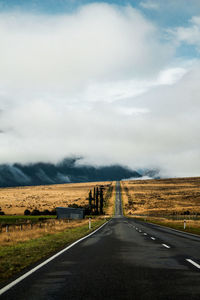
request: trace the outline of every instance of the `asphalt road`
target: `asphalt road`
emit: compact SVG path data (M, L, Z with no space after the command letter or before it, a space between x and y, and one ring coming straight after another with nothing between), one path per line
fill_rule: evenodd
M73 247L15 286L1 296L1 299L18 299L22 300L37 299L89 299L93 300L102 299L185 299L200 299L200 265L200 238L190 235L123 217L121 203L119 188L119 183L116 189L116 206L115 217L106 225L96 233ZM198 264L194 266L193 262Z

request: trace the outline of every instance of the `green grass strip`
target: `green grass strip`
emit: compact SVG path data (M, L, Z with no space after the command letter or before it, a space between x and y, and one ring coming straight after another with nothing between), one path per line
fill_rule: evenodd
M92 230L88 230L88 224L75 228L65 230L65 231L54 234L47 234L39 238L30 240L25 242L21 242L17 243L13 246L0 246L0 282L2 283L17 273L21 271L25 268L33 264L42 259L50 256L70 244L93 231L105 222L105 220L98 220L92 222Z
M58 216L51 215L47 215L31 216L27 216L23 215L17 216L10 216L6 215L4 216L0 216L0 224L13 224L23 222L29 221L34 222L38 222L42 219L54 219Z

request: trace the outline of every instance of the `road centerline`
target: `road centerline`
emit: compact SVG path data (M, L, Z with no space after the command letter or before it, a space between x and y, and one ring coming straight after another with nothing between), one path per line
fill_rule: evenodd
M200 269L200 265L195 262L194 261L190 259L186 259L186 261L187 261L196 267L196 268Z
M165 246L163 247L170 249L168 248L172 248L171 247L165 244L162 244L162 246Z

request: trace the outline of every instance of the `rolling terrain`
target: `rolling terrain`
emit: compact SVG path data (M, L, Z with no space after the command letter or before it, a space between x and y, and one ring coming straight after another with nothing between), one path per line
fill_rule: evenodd
M100 185L104 185L105 188L104 193L105 195L110 185L115 184L111 182L92 182L90 183L80 183L52 185L38 186L32 186L9 188L0 188L0 207L2 211L6 214L24 214L24 211L27 209L31 211L35 209L41 211L46 210L51 210L57 207L66 207L73 204L76 204L80 206L88 205L88 194L90 189L93 190L93 188ZM110 205L107 208L107 213L110 214Z
M126 214L129 215L165 216L188 215L195 215L200 214L200 177L194 177L192 178L176 178L170 179L148 180L139 180L122 181L122 188L124 209Z
M119 182L116 188L116 198L115 215L113 219L107 223L97 231L93 233L64 249L55 256L11 282L0 290L2 299L8 300L15 299L41 300L44 299L108 299L164 299L168 300L179 299L183 300L194 299L199 299L200 295L199 277L200 261L200 237L183 233L155 225L142 222L138 220L125 218L122 213L121 206L121 196Z

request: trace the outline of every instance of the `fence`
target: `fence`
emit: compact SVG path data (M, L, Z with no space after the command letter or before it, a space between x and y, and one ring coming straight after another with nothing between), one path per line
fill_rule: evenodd
M62 225L67 224L71 221L63 219L61 220L50 220L38 222L30 222L14 224L0 224L0 233L9 232L25 231L42 228L45 229L49 228L49 229L59 225Z

